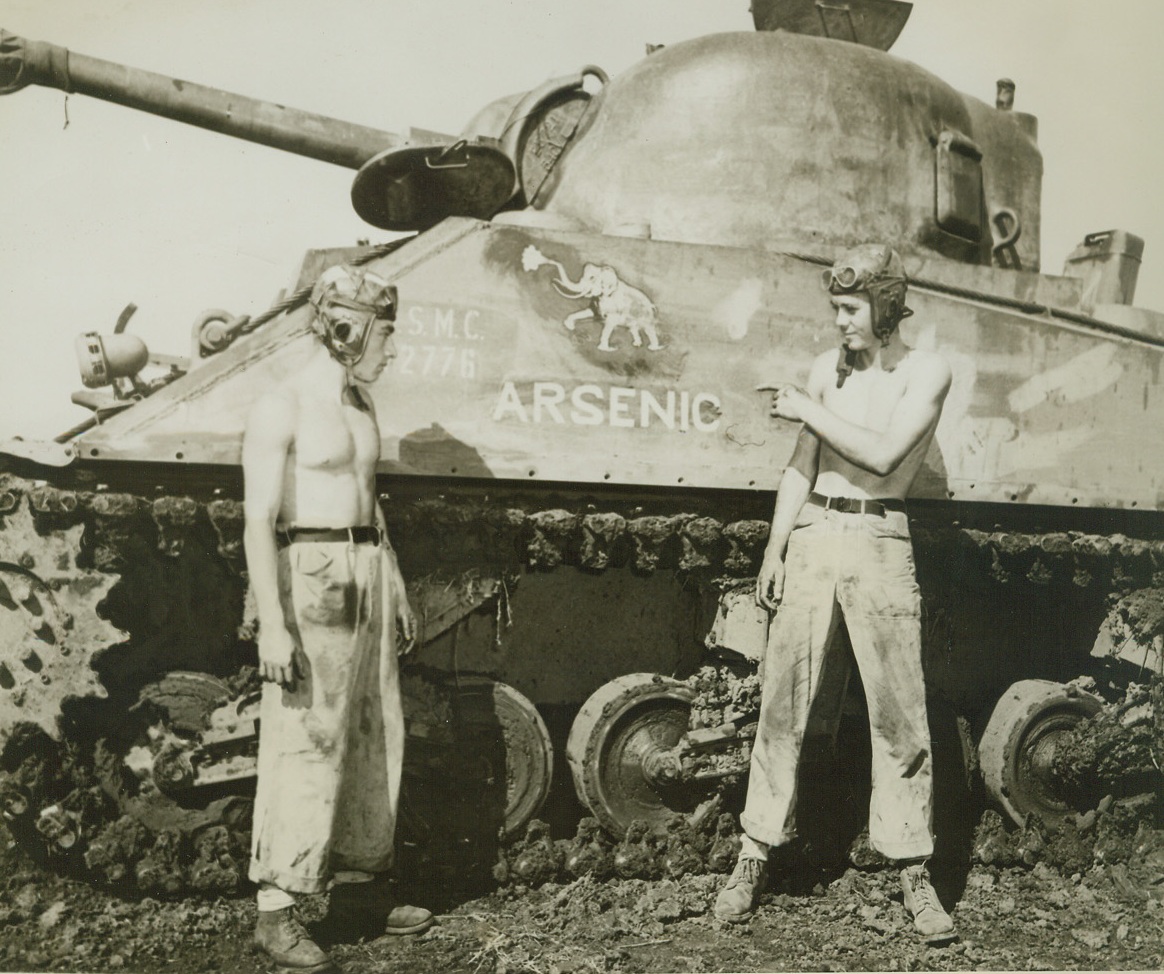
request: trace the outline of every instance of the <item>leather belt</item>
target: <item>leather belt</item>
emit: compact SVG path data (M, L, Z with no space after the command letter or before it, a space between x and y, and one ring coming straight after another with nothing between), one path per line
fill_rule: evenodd
M278 546L285 547L293 543L314 542L349 542L353 544L381 544L381 534L379 528L373 525L363 525L346 528L316 528L298 527L280 528L276 530L276 538Z
M893 498L869 499L827 496L814 491L810 493L807 502L816 506L842 513L850 513L867 514L882 517L889 511L906 512L906 506L903 500Z

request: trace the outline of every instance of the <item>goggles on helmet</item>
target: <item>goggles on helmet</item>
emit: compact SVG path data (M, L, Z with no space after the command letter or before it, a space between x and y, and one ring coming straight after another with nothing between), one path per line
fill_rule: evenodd
M851 265L847 264L840 267L835 266L825 271L823 277L825 287L831 292L841 292L857 290L857 284L863 273Z
M892 248L881 244L866 244L852 249L841 256L821 277L824 285L831 294L866 293L870 301L874 334L884 343L900 321L913 313L905 304L907 283L902 260Z
M374 274L342 266L330 268L319 278L312 293L311 303L315 311L312 323L313 330L335 359L348 368L357 364L363 357L376 321L395 321L397 297L396 288Z

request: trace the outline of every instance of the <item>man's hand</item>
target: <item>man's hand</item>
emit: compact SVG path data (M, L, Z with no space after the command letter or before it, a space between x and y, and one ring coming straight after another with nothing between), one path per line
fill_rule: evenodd
M788 384L780 386L770 385L761 385L756 387L756 391L768 391L773 393L769 412L770 417L800 422L804 422L804 404L814 402L806 391L797 385Z
M276 683L290 690L294 689L296 680L305 676L299 656L299 650L294 638L284 625L272 626L269 631L261 633L259 641L259 671L262 679Z
M776 611L782 598L785 578L785 568L783 559L777 555L766 553L757 580L756 598L759 604L770 611Z
M398 645L398 655L406 655L414 649L417 632L417 623L416 618L406 598L401 594L397 608L396 621L399 636Z

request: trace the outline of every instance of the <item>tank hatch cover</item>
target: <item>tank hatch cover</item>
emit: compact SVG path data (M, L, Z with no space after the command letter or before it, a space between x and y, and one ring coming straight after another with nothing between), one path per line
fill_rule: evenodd
M753 19L757 30L766 31L783 30L789 32L849 41L885 51L889 50L900 34L912 10L912 4L903 0L752 0Z
M359 170L352 185L351 198L356 213L367 222L380 229L399 231L424 231L451 215L488 220L513 196L516 185L515 165L501 149L478 142L459 141L442 145L408 146L387 150L372 157Z

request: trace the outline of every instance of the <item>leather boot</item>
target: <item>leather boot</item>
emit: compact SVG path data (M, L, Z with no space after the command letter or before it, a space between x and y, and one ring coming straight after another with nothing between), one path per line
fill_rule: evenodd
M926 863L916 863L907 866L901 870L901 881L905 907L912 914L916 931L929 943L944 943L956 939L955 924L942 905L930 881Z
M344 883L333 886L329 899L327 922L341 926L349 932L377 937L383 934L394 935L420 934L430 928L434 922L433 914L425 908L402 904L386 879L360 883Z
M268 955L281 971L303 974L340 974L340 969L331 959L311 938L304 927L293 914L291 906L280 910L259 912L254 934L254 943Z
M766 888L768 876L768 862L751 856L741 855L727 883L718 896L714 906L714 915L719 919L734 923L747 921L753 916L761 895Z

